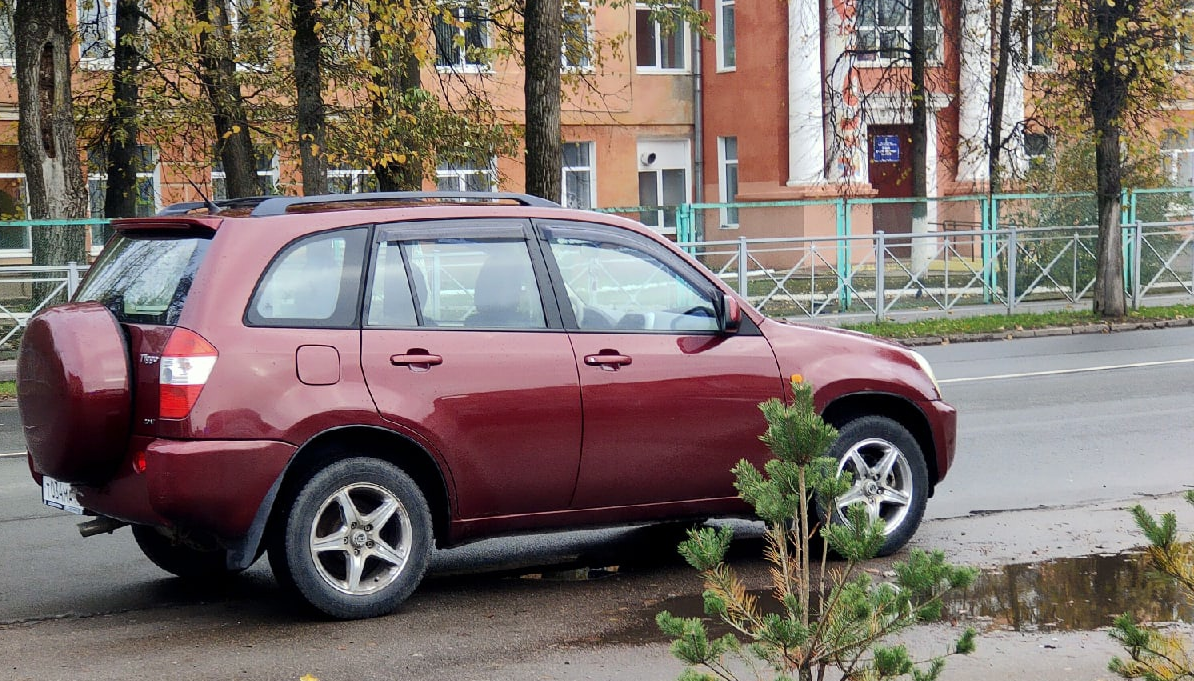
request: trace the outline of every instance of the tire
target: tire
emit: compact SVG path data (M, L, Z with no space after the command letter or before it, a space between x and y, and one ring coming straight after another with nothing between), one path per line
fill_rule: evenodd
M907 429L892 419L879 416L865 416L848 422L839 429L839 437L828 453L838 461L838 474L848 471L854 474L854 485L846 494L836 500L834 522L844 522L843 509L854 502L864 504L871 518L885 520L885 541L877 555L886 556L895 553L909 541L919 527L927 501L928 488L926 463L919 444Z
M243 570L227 568L227 551L219 548L207 549L180 541L155 527L134 524L132 531L137 544L148 559L160 568L181 578L192 581L219 581L236 575Z
M391 464L372 458L352 458L337 461L313 474L295 496L278 525L278 532L269 550L270 563L280 584L297 592L313 608L335 619L361 619L389 614L411 595L426 572L434 542L431 514L421 490L409 476Z

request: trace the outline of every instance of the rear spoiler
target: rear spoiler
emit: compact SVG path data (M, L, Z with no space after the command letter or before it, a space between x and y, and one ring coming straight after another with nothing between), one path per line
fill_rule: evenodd
M207 216L172 216L164 218L159 216L156 217L130 218L123 218L113 219L110 224L115 229L120 231L163 230L182 230L191 229L216 230L223 221L223 218Z

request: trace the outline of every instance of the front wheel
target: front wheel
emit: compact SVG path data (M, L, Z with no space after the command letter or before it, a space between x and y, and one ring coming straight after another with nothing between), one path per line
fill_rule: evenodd
M855 504L862 504L871 520L884 520L885 541L879 551L880 556L890 555L898 550L911 539L920 524L926 504L928 489L926 464L919 444L907 429L893 419L877 416L867 416L850 421L839 429L839 438L830 450L828 455L838 460L838 475L848 472L853 475L853 484L847 492L835 500L834 522L845 522L845 508Z
M314 474L296 495L280 526L280 532L269 552L271 566L282 584L293 588L314 608L337 619L359 619L385 615L396 609L416 588L428 565L433 544L433 531L430 510L417 484L401 470L386 462L368 458L349 458L332 464Z

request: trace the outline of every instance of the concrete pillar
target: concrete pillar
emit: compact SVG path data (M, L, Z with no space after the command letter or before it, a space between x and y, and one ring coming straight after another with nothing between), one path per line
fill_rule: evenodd
M822 95L821 46L821 30L818 0L788 0L788 67L789 173L788 186L801 186L821 184L825 181L825 152L824 111Z
M959 117L959 159L957 181L984 183L989 179L986 140L989 133L989 93L991 89L992 64L991 3L981 0L964 0L961 7L963 12L960 50Z

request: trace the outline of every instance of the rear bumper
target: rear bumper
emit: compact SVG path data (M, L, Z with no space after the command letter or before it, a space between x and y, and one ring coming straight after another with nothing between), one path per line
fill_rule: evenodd
M931 481L932 486L944 479L954 460L956 445L957 413L955 408L940 399L935 401L920 403L920 407L927 419L936 457L936 479Z
M229 540L243 538L248 534L263 501L295 452L294 445L273 441L180 441L133 437L128 459L115 478L100 487L76 486L80 504L89 511L132 523L170 527ZM132 462L139 452L144 452L145 472L135 472Z

